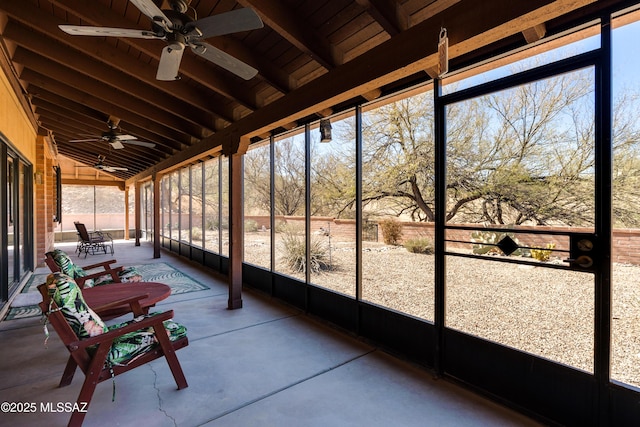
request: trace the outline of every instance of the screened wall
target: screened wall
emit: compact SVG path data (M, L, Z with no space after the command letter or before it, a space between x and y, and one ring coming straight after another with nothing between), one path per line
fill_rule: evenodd
M640 196L637 189L640 160L640 81L634 73L639 27L636 13L591 22L555 38L550 43L494 59L491 66L471 67L436 81L430 80L369 103L354 106L331 116L332 141L320 142L319 119L251 145L243 160L243 282L417 361L441 375L453 376L509 403L556 421L595 425L602 416L623 422L633 411L626 403L637 400L640 387L640 296L636 278L640 276ZM228 159L217 158L172 172L162 179L162 233L164 245L224 272L229 249L229 186Z

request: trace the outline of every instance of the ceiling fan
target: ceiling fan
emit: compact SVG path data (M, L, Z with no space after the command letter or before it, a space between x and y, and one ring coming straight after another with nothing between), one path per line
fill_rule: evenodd
M94 168L101 171L107 172L128 171L128 169L123 167L119 167L109 166L105 165L104 163L106 159L106 156L100 155L98 155L98 162L92 166L94 167Z
M113 149L121 149L125 148L122 143L150 148L156 147L154 143L139 141L135 136L124 134L117 132L118 126L120 120L114 117L110 117L107 123L110 131L104 132L100 136L96 136L86 139L79 139L67 141L71 143L90 142L97 142L104 141L109 143Z
M194 53L208 60L246 80L253 78L257 73L256 69L213 46L202 41L210 37L262 28L263 24L258 15L250 8L243 8L200 19L193 19L184 13L188 10L189 0L170 0L170 10L162 10L154 4L152 0L130 0L140 11L152 20L152 31L101 27L66 25L59 25L60 30L72 35L101 36L109 36L164 40L168 44L162 51L156 79L168 81L179 79L178 72L184 51L187 45Z

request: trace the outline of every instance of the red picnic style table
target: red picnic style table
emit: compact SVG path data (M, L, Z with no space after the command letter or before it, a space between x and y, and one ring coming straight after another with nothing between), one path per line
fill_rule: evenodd
M132 282L130 283L115 283L83 289L82 293L87 305L97 312L101 318L106 320L117 317L132 312L136 315L144 314L148 314L149 309L158 302L168 298L171 294L171 288L167 285L161 283L151 282Z

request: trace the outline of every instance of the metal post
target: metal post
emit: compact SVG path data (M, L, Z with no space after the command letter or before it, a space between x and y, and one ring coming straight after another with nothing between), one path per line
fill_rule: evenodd
M611 355L611 277L612 187L612 104L611 21L608 14L601 19L601 56L596 66L595 91L595 127L595 231L600 245L601 267L595 271L595 288L594 375L598 384L598 405L601 425L607 425L610 411L608 393L609 388Z
M442 375L445 370L443 365L444 353L445 299L446 290L445 281L446 275L445 270L446 266L445 254L446 186L446 121L445 106L441 101L441 83L440 79L434 79L433 89L434 95L435 165L435 214L434 237L434 268L435 272L434 283L434 301L435 344L434 367L437 375Z

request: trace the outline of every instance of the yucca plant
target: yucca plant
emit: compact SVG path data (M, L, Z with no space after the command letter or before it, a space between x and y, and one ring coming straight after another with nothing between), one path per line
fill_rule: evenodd
M282 259L287 266L295 273L306 273L306 255L305 240L303 236L298 235L290 229L286 229L281 242L282 248ZM312 237L310 245L310 272L317 273L323 270L331 270L331 265L328 258L328 249L326 244L321 240Z

